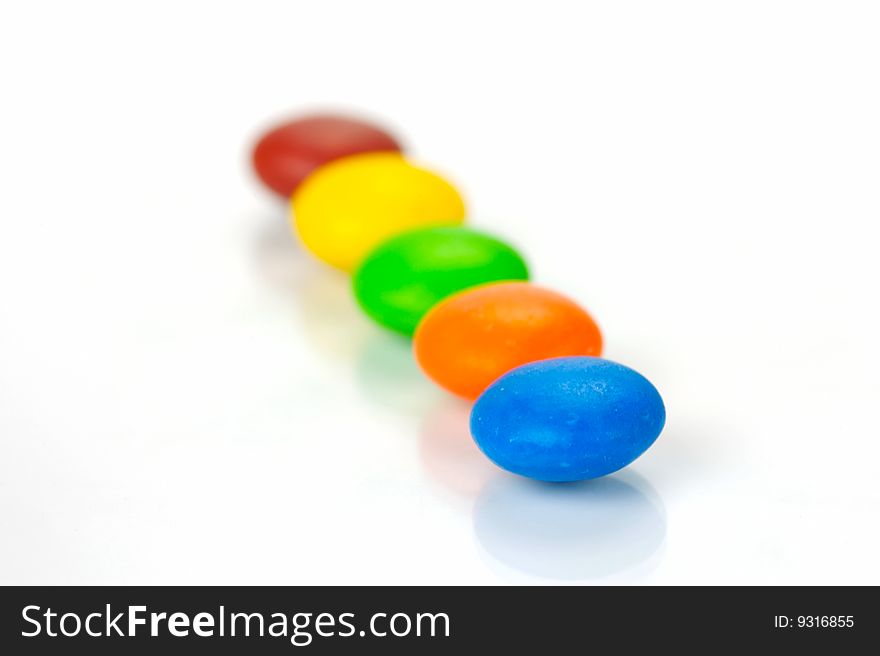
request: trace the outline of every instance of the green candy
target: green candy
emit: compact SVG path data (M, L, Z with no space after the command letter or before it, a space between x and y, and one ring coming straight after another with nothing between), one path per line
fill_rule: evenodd
M528 269L522 257L510 246L491 236L464 227L436 227L406 232L383 243L368 255L354 274L353 283L355 297L366 313L381 325L405 335L412 335L421 318L437 303L451 294L484 283L515 280L528 280Z

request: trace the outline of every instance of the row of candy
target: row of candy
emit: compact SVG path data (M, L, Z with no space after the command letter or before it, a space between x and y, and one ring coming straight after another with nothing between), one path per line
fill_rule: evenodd
M602 336L590 314L564 295L530 283L527 263L514 248L495 237L464 227L466 207L456 188L440 176L412 163L404 156L399 141L377 126L342 116L315 115L285 123L264 134L253 151L253 167L266 186L291 201L293 228L306 248L324 262L353 274L354 295L365 312L382 326L413 338L415 358L426 375L448 391L476 401L471 416L471 432L478 446L495 464L515 473L542 480L573 481L603 476L631 463L657 439L665 422L665 406L653 385L632 369L601 358Z

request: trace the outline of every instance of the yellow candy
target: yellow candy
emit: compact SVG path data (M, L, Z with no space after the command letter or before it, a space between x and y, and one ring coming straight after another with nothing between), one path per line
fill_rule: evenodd
M443 225L460 225L464 220L465 212L464 203L454 187L436 174L412 165L398 153L373 153L343 158L320 167L301 184L292 197L292 215L294 228L307 248L322 260L340 269L351 271L380 243L402 232L416 228Z

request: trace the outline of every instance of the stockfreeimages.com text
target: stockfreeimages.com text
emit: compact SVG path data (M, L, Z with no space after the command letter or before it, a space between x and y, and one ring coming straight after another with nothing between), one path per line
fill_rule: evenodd
M404 637L408 636L429 637L450 637L450 621L447 613L373 613L362 629L357 626L354 613L326 613L300 612L292 614L277 612L269 614L263 613L230 612L223 605L215 612L183 613L152 612L144 605L131 605L117 612L108 603L104 609L84 615L71 612L62 612L34 605L25 606L22 610L23 627L21 635L25 637L45 636L55 638L73 637L84 635L96 638L107 637L169 636L183 638L192 636L203 637L217 637L234 636L288 638L293 646L307 646L317 637Z

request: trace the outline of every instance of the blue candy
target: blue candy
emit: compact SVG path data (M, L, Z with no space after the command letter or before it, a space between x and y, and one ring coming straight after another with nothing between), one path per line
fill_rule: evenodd
M544 481L573 481L597 478L619 470L639 457L658 437L665 423L665 410L662 399L654 386L640 374L620 364L594 357L563 357L534 362L513 369L490 385L477 400L471 413L471 432L478 446L495 464L513 473Z

